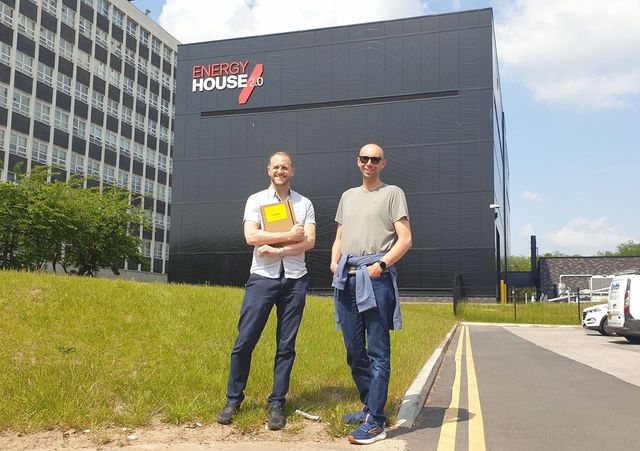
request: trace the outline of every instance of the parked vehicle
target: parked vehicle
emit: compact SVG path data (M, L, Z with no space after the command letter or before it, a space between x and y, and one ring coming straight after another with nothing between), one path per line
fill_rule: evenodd
M607 322L606 329L607 332L623 336L630 342L640 344L640 271L635 271L634 274L616 276L611 282L609 293Z
M610 335L605 329L608 320L607 316L608 310L608 303L588 307L583 310L582 321L582 325L584 328L597 331L603 335Z

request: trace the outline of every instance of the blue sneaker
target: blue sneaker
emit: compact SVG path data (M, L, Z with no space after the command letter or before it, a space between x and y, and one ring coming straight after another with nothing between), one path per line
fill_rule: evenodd
M352 412L345 414L343 418L344 423L349 424L354 424L363 423L364 420L368 412L367 406L364 406L361 411Z
M373 417L369 414L367 414L362 424L350 435L348 437L349 443L364 445L371 444L386 438L386 434L384 430L384 425L378 424L374 422Z

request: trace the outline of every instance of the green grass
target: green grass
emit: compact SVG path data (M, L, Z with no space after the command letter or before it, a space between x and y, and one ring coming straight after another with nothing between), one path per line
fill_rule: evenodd
M557 303L541 303L517 304L517 311L514 313L514 304L490 304L462 303L458 305L458 319L464 321L508 323L542 324L563 325L580 325L582 309L591 304L581 305L579 310L577 304Z
M97 428L111 426L133 427L148 424L154 419L177 424L193 421L212 423L225 400L230 351L236 336L236 327L243 291L236 288L157 284L0 271L0 429L24 432L53 428ZM339 418L343 413L361 407L347 367L340 333L335 328L332 300L328 298L309 297L298 339L297 353L287 405L288 414L298 409L320 414L336 435L345 430ZM403 304L404 330L392 333L392 373L387 413L395 414L404 393L428 358L454 324L451 305L429 305ZM266 414L266 399L271 391L275 338L273 314L254 353L251 373L242 410L235 423L244 432L262 427Z

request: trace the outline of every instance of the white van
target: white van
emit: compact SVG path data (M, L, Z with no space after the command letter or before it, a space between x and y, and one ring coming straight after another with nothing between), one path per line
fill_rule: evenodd
M611 282L608 301L608 313L606 331L617 335L624 336L629 342L640 344L640 273L616 276Z

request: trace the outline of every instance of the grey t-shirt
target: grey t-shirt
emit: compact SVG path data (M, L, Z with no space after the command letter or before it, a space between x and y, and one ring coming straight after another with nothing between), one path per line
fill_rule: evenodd
M369 192L365 191L361 186L347 190L342 195L337 211L335 221L342 225L342 255L363 256L388 251L393 245L397 237L394 226L395 222L405 217L409 218L406 200L404 192L397 186L384 184L376 190Z

